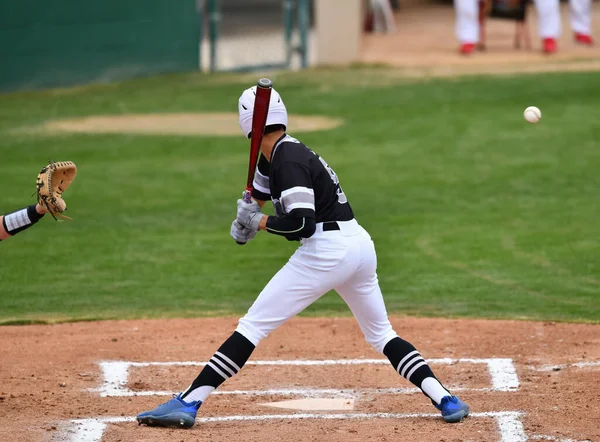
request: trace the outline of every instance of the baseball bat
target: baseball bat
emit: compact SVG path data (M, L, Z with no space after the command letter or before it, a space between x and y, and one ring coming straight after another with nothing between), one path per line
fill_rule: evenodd
M259 154L261 144L263 137L267 119L272 87L273 85L271 80L267 78L262 78L257 82L256 95L253 110L251 139L250 144L250 152L249 163L246 187L243 198L246 203L251 203L252 186ZM237 242L238 244L243 245L243 242Z

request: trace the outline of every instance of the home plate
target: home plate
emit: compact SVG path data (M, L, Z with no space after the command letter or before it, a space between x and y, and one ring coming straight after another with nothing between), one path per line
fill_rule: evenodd
M258 404L266 406L285 409L312 411L320 410L322 411L329 410L354 410L354 399L319 398L306 398L302 399L276 402Z

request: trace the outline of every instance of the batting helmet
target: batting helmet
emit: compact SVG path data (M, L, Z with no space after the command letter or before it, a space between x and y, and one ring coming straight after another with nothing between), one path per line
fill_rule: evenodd
M239 124L245 137L249 139L252 129L252 121L256 90L256 85L243 92L239 99L238 105L239 117ZM272 88L266 124L266 126L281 124L287 129L288 119L287 111L282 99L278 92Z

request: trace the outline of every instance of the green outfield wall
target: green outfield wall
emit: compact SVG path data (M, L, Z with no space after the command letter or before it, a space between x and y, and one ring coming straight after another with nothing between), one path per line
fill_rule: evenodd
M196 0L0 0L0 90L33 89L112 81L160 73L198 70L199 48L199 22Z

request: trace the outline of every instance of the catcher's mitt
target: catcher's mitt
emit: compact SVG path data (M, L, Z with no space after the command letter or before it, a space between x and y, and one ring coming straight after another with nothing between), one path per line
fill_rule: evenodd
M62 162L51 162L40 171L37 177L37 197L38 203L44 207L50 212L55 220L57 215L62 218L72 219L61 214L66 210L66 202L62 199L62 194L69 186L76 176L77 170L76 165L70 161Z

